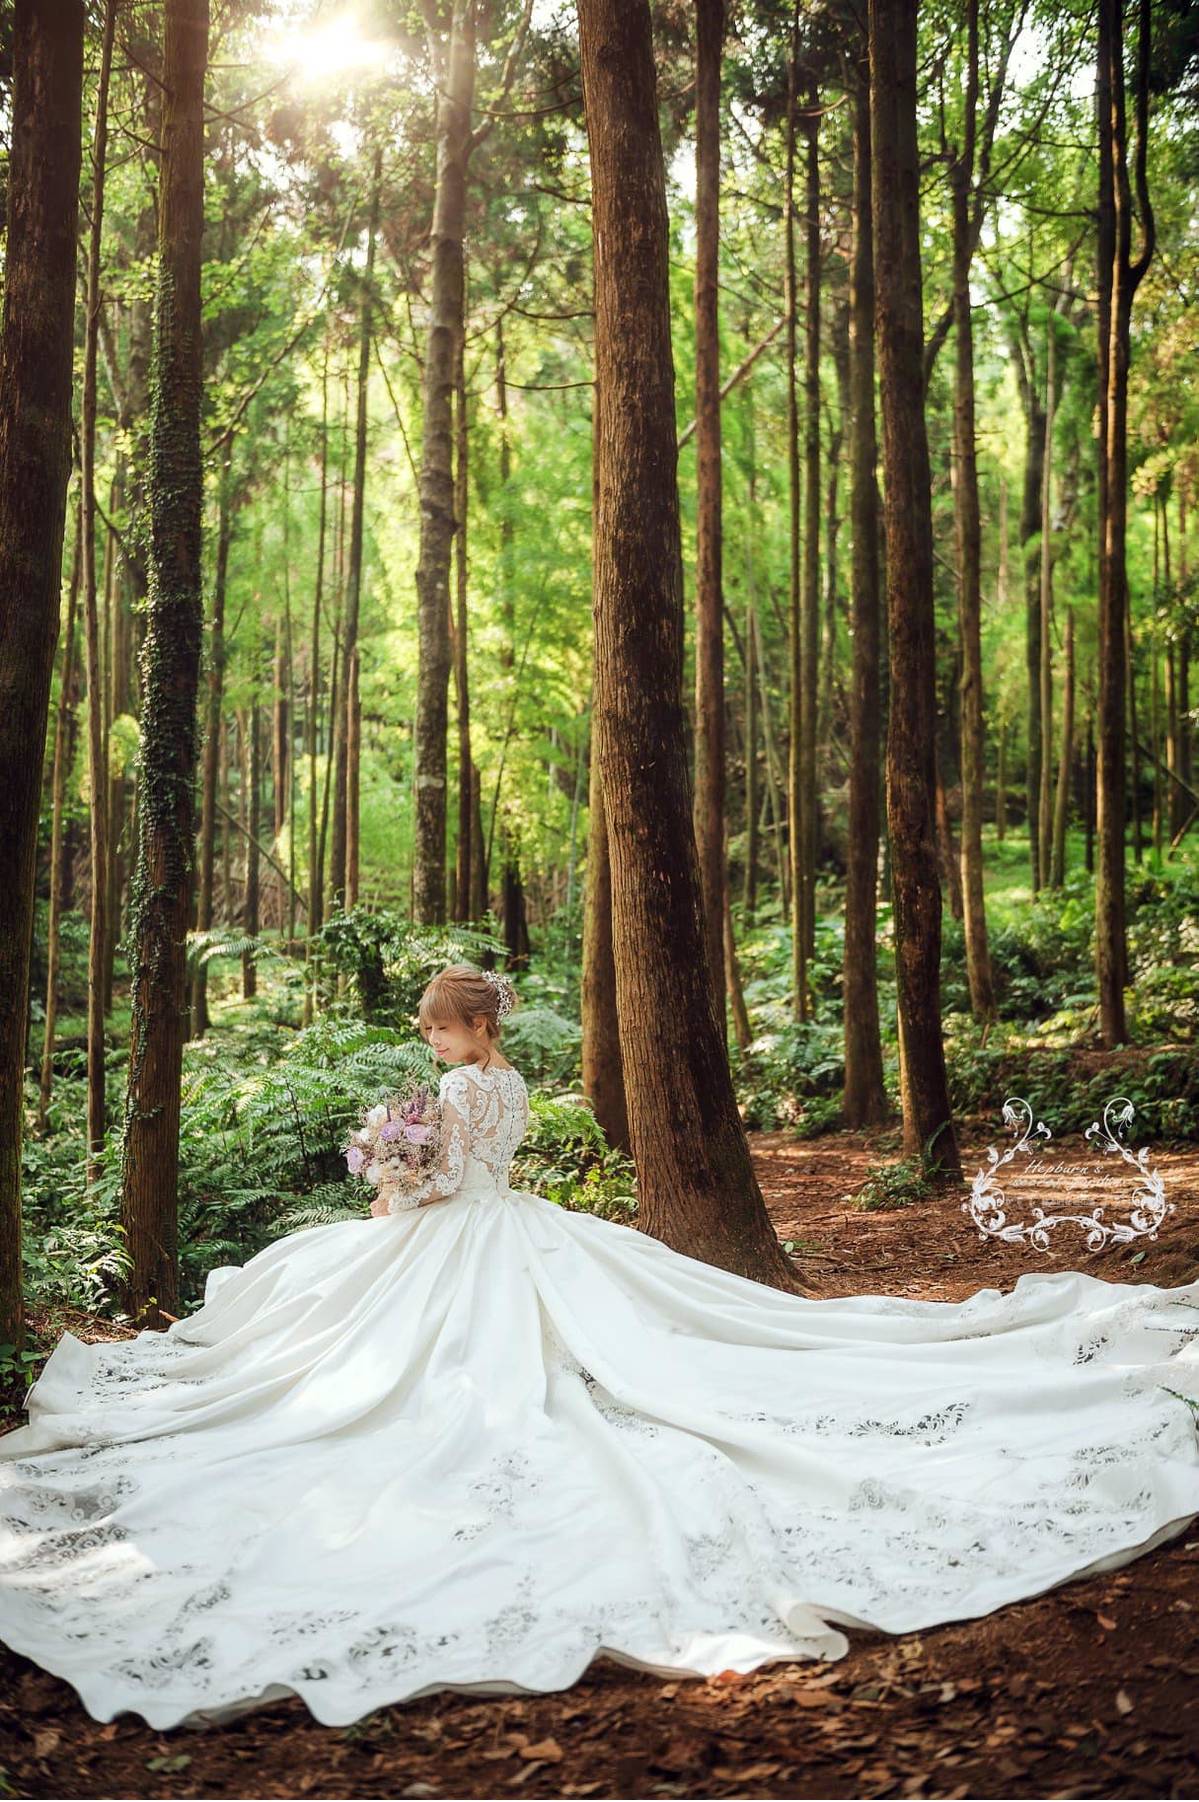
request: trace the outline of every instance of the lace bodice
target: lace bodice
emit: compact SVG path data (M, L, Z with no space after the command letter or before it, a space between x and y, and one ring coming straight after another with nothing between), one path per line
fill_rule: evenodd
M430 1197L443 1198L477 1186L492 1192L507 1190L510 1163L527 1127L529 1115L528 1092L521 1073L512 1066L481 1069L472 1064L463 1064L446 1071L438 1084L445 1131L439 1164L416 1190L393 1196L389 1212L404 1211Z

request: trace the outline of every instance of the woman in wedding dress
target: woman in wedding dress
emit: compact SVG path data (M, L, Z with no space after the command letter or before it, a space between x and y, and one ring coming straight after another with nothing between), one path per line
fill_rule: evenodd
M525 1081L498 1050L499 1023L513 1002L509 980L456 964L435 978L421 1003L421 1028L449 1068L439 1086L449 1133L417 1206L295 1232L208 1278L202 1307L166 1332L90 1346L66 1332L26 1397L30 1423L0 1438L0 1641L71 1683L97 1721L132 1711L157 1729L222 1721L292 1693L331 1726L434 1690L482 1693L563 1690L600 1654L665 1675L745 1671L772 1660L839 1660L855 1626L900 1633L980 1616L1084 1573L1117 1567L1183 1530L1199 1513L1199 1444L1189 1395L1199 1399L1199 1286L1121 1285L1076 1271L1023 1274L1009 1295L988 1287L958 1304L864 1294L821 1301L787 1294L685 1256L641 1232L510 1187L509 1168L529 1119Z

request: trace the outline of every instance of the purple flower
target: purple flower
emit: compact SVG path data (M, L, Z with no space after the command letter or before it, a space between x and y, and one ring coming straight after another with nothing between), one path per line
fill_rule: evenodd
M384 1142L392 1142L399 1138L404 1129L399 1121L389 1120L381 1129L379 1135L380 1140Z
M355 1145L350 1147L346 1153L346 1159L350 1172L356 1175L361 1174L365 1166L366 1160L365 1154L359 1146Z
M434 1128L428 1125L417 1123L403 1127L403 1132L406 1139L415 1144L428 1144L434 1136Z

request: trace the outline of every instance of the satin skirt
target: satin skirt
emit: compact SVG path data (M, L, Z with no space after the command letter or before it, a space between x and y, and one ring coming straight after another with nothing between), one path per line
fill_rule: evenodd
M0 1641L71 1683L95 1720L134 1712L156 1729L217 1723L292 1694L330 1726L435 1690L512 1694L569 1688L598 1653L666 1676L750 1670L773 1660L839 1660L855 1627L901 1633L977 1617L1086 1573L1118 1567L1186 1528L1199 1514L1199 1282L1172 1288L1111 1283L1080 1271L1024 1274L1008 1295L987 1287L959 1304L864 1294L832 1300L795 1297L692 1259L635 1230L497 1184L477 1165L454 1198L401 1214L303 1229L208 1277L202 1308L167 1331L93 1346L66 1332L26 1396L29 1424L0 1437Z

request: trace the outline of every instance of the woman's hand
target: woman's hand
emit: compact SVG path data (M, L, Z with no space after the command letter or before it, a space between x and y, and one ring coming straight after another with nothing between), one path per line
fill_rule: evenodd
M382 1186L375 1193L371 1201L370 1212L372 1217L386 1216L390 1214L389 1199L389 1190Z

